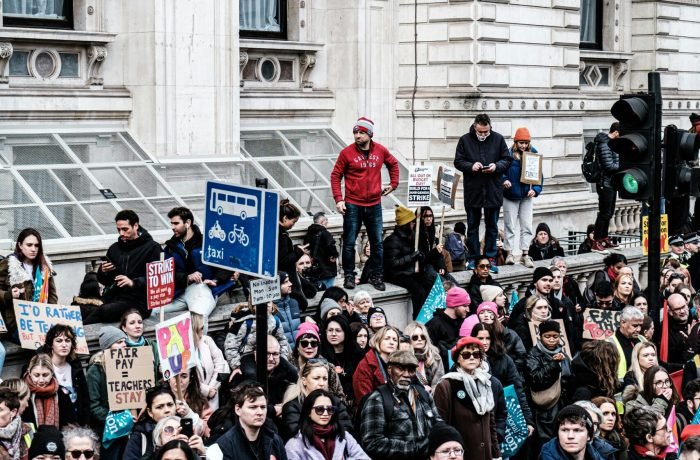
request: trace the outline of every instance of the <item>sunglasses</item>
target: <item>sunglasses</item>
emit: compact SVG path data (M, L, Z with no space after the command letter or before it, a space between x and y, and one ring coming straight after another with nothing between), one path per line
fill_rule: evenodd
M412 335L411 338L412 341L424 340L426 339L425 335L419 334L415 334L417 335Z
M170 426L166 426L163 428L163 432L169 435L171 435L175 433L176 431L176 427Z
M310 348L308 347L314 348L318 347L318 341L312 340L301 340L300 342L300 346L303 348Z
M94 458L93 457L95 452L93 450L87 449L89 450L73 450L69 451L70 454L73 459L79 459L83 454L86 459Z
M313 409L317 416L318 415L322 415L327 413L327 414L332 416L336 410L335 406L330 405L332 406L314 406Z
M487 269L491 267L491 265L489 264L481 264L477 265L477 268L483 269Z
M481 355L482 356L480 351L472 352L465 351L460 353L460 355L462 359L467 360L472 358L477 359L481 359Z

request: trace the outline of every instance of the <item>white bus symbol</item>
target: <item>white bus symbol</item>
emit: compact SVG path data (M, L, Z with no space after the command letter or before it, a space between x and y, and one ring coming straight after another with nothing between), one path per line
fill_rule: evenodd
M227 214L240 217L243 220L249 217L257 217L258 213L257 207L258 201L257 196L218 189L211 189L210 211L216 212L218 215Z

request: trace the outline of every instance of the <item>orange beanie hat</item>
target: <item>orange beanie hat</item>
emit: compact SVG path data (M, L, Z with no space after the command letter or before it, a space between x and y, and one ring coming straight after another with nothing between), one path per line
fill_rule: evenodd
M516 130L514 137L514 141L531 141L531 136L528 129L525 127L521 127Z

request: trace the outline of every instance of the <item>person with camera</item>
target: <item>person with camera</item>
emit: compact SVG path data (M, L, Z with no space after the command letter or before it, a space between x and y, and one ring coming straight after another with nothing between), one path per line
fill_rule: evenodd
M189 419L181 418L179 416L171 415L160 420L156 425L153 431L153 439L155 447L155 451L153 457L158 453L161 447L174 440L180 440L188 444L198 455L203 457L207 452L201 437L193 433L193 429ZM146 458L142 456L142 460Z
M304 243L309 245L309 249L312 263L310 271L309 277L319 281L325 289L334 286L337 273L337 261L339 254L334 237L327 229L328 219L324 212L317 212L313 217L313 223L308 227L307 232L304 238Z

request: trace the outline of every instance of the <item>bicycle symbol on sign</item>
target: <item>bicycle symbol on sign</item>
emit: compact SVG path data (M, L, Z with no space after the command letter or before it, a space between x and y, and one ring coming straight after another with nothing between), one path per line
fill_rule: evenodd
M246 235L244 231L244 227L238 227L235 223L233 230L228 233L228 238L230 243L234 244L237 238L241 245L246 246L249 244L249 239L248 235Z

